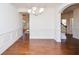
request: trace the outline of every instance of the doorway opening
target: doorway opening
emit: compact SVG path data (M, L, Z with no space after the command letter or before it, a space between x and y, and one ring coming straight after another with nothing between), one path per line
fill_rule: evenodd
M64 43L68 43L66 44L71 45L77 49L79 49L79 27L78 29L79 23L79 4L77 3L75 4L74 4L66 8L61 14L61 42Z
M68 41L66 40L69 39L67 40L72 39L73 31L72 33L72 28L73 22L72 24L73 17L73 13L74 12L70 11L66 13L64 11L61 15L61 29L62 37L61 35L62 42Z
M22 20L23 30L23 39L25 39L25 37L28 41L29 39L29 13L25 12L20 12L21 16L22 16Z

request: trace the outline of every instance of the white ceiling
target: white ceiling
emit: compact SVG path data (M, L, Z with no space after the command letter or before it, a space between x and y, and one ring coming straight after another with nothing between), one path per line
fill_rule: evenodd
M47 7L51 7L55 6L53 7L61 5L63 3L11 3L18 8L25 8L38 7L45 7L45 8Z

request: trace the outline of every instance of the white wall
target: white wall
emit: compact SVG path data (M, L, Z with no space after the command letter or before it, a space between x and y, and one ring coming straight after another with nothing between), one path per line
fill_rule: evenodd
M36 16L31 14L30 17L30 38L33 39L54 39L55 37L55 20L56 22L55 17L55 8L45 8L45 11L40 15Z
M73 22L71 23L73 23L72 27L73 37L79 39L79 8L78 8L74 10L73 18Z
M18 15L17 17L18 13L16 11L15 7L11 6L13 5L7 4L0 4L0 17L1 15L0 20L0 34L4 33L15 30L15 29L19 28L21 24L20 25L20 20L18 19L20 19ZM5 29L6 29L6 30L5 31Z
M16 9L13 5L5 3L6 4L2 3L2 5L0 2L0 54L3 52L15 42L16 40L22 36L22 26L21 19Z

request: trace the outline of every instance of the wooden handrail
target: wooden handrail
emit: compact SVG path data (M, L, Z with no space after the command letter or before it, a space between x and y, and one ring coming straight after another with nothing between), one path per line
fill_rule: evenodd
M66 29L67 27L67 26L61 23L61 25L63 25Z

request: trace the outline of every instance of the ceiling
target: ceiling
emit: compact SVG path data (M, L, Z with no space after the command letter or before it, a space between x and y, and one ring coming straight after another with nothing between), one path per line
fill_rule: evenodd
M44 8L48 7L51 7L56 6L54 7L61 5L63 3L12 3L15 7L20 8L25 8L38 7L46 7Z
M60 5L64 3L11 3L17 8L27 8L38 7L42 7L46 8L53 7L51 8L56 7ZM74 9L79 8L79 3L75 3L77 4L72 5L64 10L62 14L64 13L73 12Z

